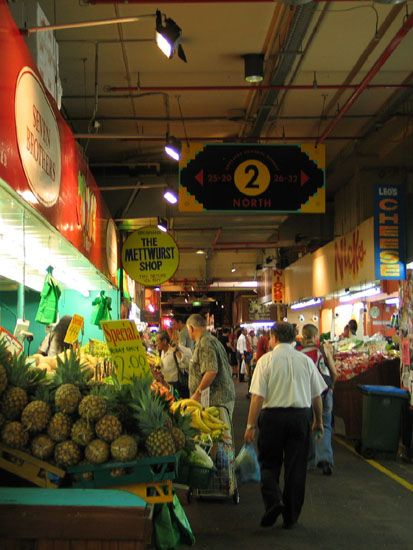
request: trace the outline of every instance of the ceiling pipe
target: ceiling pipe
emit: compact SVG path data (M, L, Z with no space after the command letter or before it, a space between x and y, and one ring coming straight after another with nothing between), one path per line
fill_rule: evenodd
M275 136L271 137L251 136L240 137L236 136L225 137L219 136L193 136L188 138L191 141L206 142L231 142L229 143L255 141L296 142L297 140L306 141L318 141L318 136ZM113 140L136 141L165 142L165 136L126 135L124 134L102 134L80 133L74 133L75 139L100 140ZM345 141L362 139L362 136L330 136L326 139L333 141ZM185 142L186 136L175 136L175 138Z
M353 105L359 97L369 85L370 81L378 74L380 70L387 60L397 48L403 39L411 29L413 25L413 14L412 14L406 18L402 26L389 43L377 60L370 69L359 85L339 111L334 119L330 122L316 141L316 145L323 143L330 135L341 119Z
M122 185L106 186L102 186L98 188L102 192L108 192L126 190L141 190L161 188L167 188L167 183L153 184L154 185L148 184L142 184L138 183L133 185Z
M162 0L162 4L221 4L230 3L228 4L237 3L251 3L251 0ZM159 0L85 0L86 3L94 5L95 4L143 4L141 3L150 4L160 4ZM326 2L347 2L350 0L312 0L317 3ZM274 3L276 0L258 0L259 2L264 3ZM353 0L354 2L358 2L360 0Z
M359 88L360 84L282 84L280 85L213 85L191 86L106 86L104 91L113 92L122 92L126 93L137 92L181 92L240 91L248 91L252 90L259 91L272 91L293 90L306 91L329 90L346 90ZM377 84L369 84L365 87L371 89L402 88L413 88L413 86L399 83L381 83Z

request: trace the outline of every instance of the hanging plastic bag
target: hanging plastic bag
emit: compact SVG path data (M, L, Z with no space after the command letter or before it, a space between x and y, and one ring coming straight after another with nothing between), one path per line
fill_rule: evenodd
M182 544L193 545L196 541L184 510L181 505L178 497L174 495L172 503L167 503L155 505L154 518L153 517L154 527L154 543L157 550L169 550L177 548Z
M246 372L246 363L244 358L243 357L240 369L240 374L246 374L247 370Z
M258 459L254 446L250 443L243 445L236 458L234 464L237 479L240 484L249 483L259 483L261 479L260 470Z

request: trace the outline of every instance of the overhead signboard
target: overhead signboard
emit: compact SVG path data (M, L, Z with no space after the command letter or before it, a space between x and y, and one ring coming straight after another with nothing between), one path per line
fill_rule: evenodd
M179 209L184 212L223 211L298 213L325 213L325 149L323 145L315 146L310 144L294 145L230 144L199 144L195 143L183 148L180 166Z
M400 185L377 185L375 189L374 239L375 261L375 274L377 279L386 280L401 280L406 278L405 251L405 220L404 216L405 198L404 187Z
M122 258L123 266L128 275L134 280L145 286L152 287L157 286L167 281L173 276L177 269L179 264L179 251L177 245L172 237L167 233L160 231L156 226L147 226L140 229L130 234L123 245L122 252Z

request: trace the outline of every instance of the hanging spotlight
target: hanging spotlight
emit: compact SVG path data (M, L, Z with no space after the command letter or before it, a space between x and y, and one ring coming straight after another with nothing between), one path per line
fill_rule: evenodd
M162 13L157 9L156 16L156 41L158 46L167 58L172 58L176 50L177 51L178 57L185 62L187 62L186 56L180 42L182 35L182 30L172 19L168 18L162 18Z
M236 267L233 265L231 269L232 274L233 273L236 272Z
M166 141L164 148L165 152L172 158L177 161L179 161L181 157L182 144L181 144L180 140L177 139L172 136L167 136Z
M205 253L206 252L202 249L198 249L196 252L196 254L200 255L204 255Z
M264 72L263 67L263 62L264 58L263 54L247 54L243 56L244 58L244 70L245 80L250 83L258 83L262 81Z
M169 188L167 188L164 193L163 196L167 202L168 202L171 204L175 204L178 202L178 198L176 193L173 189Z
M168 228L168 222L166 218L158 217L158 220L157 225L158 229L162 231L163 232L167 232Z

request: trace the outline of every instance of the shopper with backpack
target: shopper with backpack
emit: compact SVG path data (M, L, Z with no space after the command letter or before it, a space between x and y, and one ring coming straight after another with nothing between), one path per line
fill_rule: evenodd
M337 374L333 357L332 346L325 342L320 348L318 341L318 330L313 324L305 324L302 329L302 347L301 351L313 360L328 387L322 395L323 407L323 425L324 429L323 434L313 433L310 446L308 466L311 468L316 466L322 469L323 475L331 475L334 461L333 457L332 440L332 421L333 399L333 389Z

